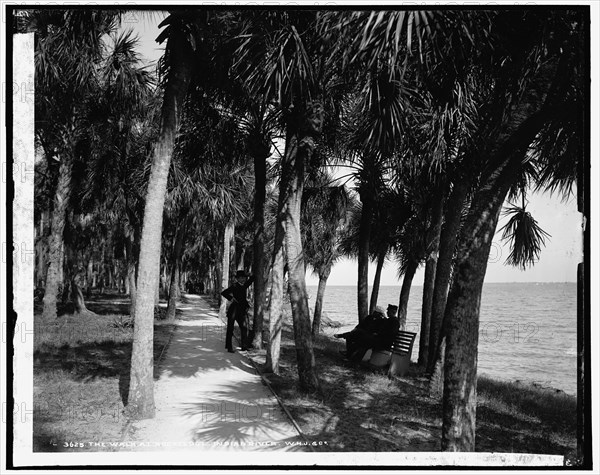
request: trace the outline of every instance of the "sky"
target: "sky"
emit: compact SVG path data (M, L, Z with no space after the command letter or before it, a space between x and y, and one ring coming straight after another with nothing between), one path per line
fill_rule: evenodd
M575 282L577 278L577 264L583 260L582 239L582 221L581 214L577 212L576 194L565 201L560 196L543 192L528 195L529 202L527 209L536 220L543 230L551 234L541 252L539 262L523 271L503 263L510 252L508 244L502 240L499 231L506 222L506 218L501 217L492 246L485 281L489 283L508 282ZM139 53L148 62L157 61L163 53L164 45L158 45L155 40L160 31L158 25L165 16L167 12L158 12L152 17L133 12L125 17L122 28L127 29L131 28L139 37ZM355 260L344 259L339 261L333 269L328 281L328 285L357 285L357 264ZM389 260L382 271L381 285L399 285L402 281L397 278L397 265ZM421 285L424 277L424 268L420 267L413 280L414 285ZM307 285L318 285L318 278L309 271L307 275ZM369 267L369 279L372 280L375 272L375 264Z

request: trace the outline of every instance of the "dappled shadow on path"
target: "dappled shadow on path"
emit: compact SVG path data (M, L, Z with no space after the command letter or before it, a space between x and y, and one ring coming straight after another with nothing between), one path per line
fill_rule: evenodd
M135 436L141 441L148 440L170 441L215 450L303 450L298 434L268 389L264 386L251 363L240 353L228 353L225 348L225 326L216 313L202 298L185 295L178 309L176 327L164 358L158 365L158 383L155 389L157 413L155 420L137 423Z
M250 363L238 355L227 352L225 348L225 334L226 328L216 316L217 314L198 297L185 295L177 312L177 326L173 335L174 344L167 351L168 362L159 364L158 377L177 377L186 378L200 375L207 372L229 370L233 368L249 373L254 374L254 370Z
M159 370L159 376L180 377L186 378L210 371L221 371L228 370L233 367L243 371L255 373L250 364L243 360L237 355L229 353L224 348L223 330L219 326L208 324L193 326L180 326L176 328L174 337L177 341L177 351L168 350L168 364L161 364Z
M220 389L210 391L210 396L200 401L182 403L182 413L192 421L193 441L209 447L236 447L246 450L275 450L296 451L303 450L301 437L291 427L285 415L274 398L264 396L269 392L257 381L254 379L245 381L219 385Z

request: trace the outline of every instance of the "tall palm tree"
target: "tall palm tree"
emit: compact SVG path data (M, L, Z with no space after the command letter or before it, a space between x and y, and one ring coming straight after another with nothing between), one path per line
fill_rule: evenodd
M571 163L571 169L576 170L577 155L572 154L577 148L576 125L582 109L580 93L582 89L580 43L582 35L582 19L579 12L545 12L522 11L509 13L500 13L495 17L493 26L500 42L504 42L504 60L498 69L491 68L499 86L495 91L503 95L502 102L511 97L510 112L494 125L494 133L487 133L485 148L478 148L487 158L480 186L473 196L464 226L461 231L453 281L447 301L444 320L447 320L444 378L444 419L442 446L445 450L473 450L475 430L477 340L478 330L479 301L491 243L503 203L511 187L520 180L523 163L532 155L554 163ZM549 153L542 143L554 143L567 130L574 131L566 133L559 153ZM530 258L535 253L519 252L514 256L517 260ZM508 29L513 36L515 29L520 37L518 44L505 33ZM521 94L511 96L509 90L519 89ZM520 83L514 84L515 77L522 78ZM505 82L506 74L510 72L510 79Z
M49 261L44 298L44 316L56 318L56 301L59 284L60 268L62 264L63 232L72 189L71 184L72 170L78 141L85 135L85 104L90 93L96 89L99 81L98 72L103 56L103 37L115 30L119 16L116 11L102 10L27 10L20 20L21 28L36 32L35 59L36 75L36 135L43 146L48 159L59 161L58 179L54 193L48 254Z
M162 62L164 71L164 92L159 133L152 152L152 165L148 184L141 237L137 283L137 293L134 314L135 321L128 400L128 410L133 418L153 418L155 413L153 387L153 327L155 294L158 286L163 210L169 170L183 105L192 76L194 61L195 38L205 21L207 12L187 11L179 11L173 13L158 26L168 26L156 40L160 42L167 40L165 55Z
M292 310L300 387L306 391L313 391L319 388L310 325L310 319L305 279L305 269L300 228L301 207L305 168L312 158L323 126L323 84L327 84L327 68L322 67L325 57L322 51L323 44L314 29L315 12L303 11L266 14L260 23L265 28L260 32L251 21L244 44L240 48L237 64L241 67L241 76L247 78L253 89L276 101L283 114L286 138L285 152L282 161L282 174L280 184L280 209L277 215L282 222L277 224L275 257L285 250L289 278L288 291L292 305ZM278 238L283 230L283 240Z
M313 337L320 332L322 307L326 286L332 267L341 255L339 248L340 238L346 224L347 211L351 203L349 194L343 185L333 186L331 177L324 173L318 173L308 185L303 197L304 203L302 208L303 244L307 262L318 276L319 281L313 314L312 329Z
M123 228L126 251L128 291L131 299L130 315L135 307L135 278L141 221L144 165L147 159L147 148L157 130L157 98L153 88L155 80L147 67L141 67L141 61L136 51L138 39L132 36L129 31L112 37L104 63L102 74L102 90L90 107L90 113L94 120L90 125L87 136L84 140L89 148L88 159L85 169L86 176L81 186L81 201L84 206L97 207L109 207L119 215L114 225Z

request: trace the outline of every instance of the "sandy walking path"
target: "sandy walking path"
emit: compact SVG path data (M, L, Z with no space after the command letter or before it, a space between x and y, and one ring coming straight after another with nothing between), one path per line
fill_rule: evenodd
M156 415L154 419L134 422L130 428L126 441L129 450L170 450L297 451L305 448L300 445L302 439L268 388L262 384L261 378L244 355L237 352L233 354L225 351L225 326L214 309L200 296L186 294L178 307L178 317L171 341L159 364L155 390Z

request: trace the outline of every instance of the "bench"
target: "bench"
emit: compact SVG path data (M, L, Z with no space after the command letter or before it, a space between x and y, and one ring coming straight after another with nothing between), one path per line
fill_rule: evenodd
M404 331L398 331L390 350L368 350L361 361L372 367L382 369L389 365L388 376L403 376L407 372L410 365L410 360L414 343L417 333Z

